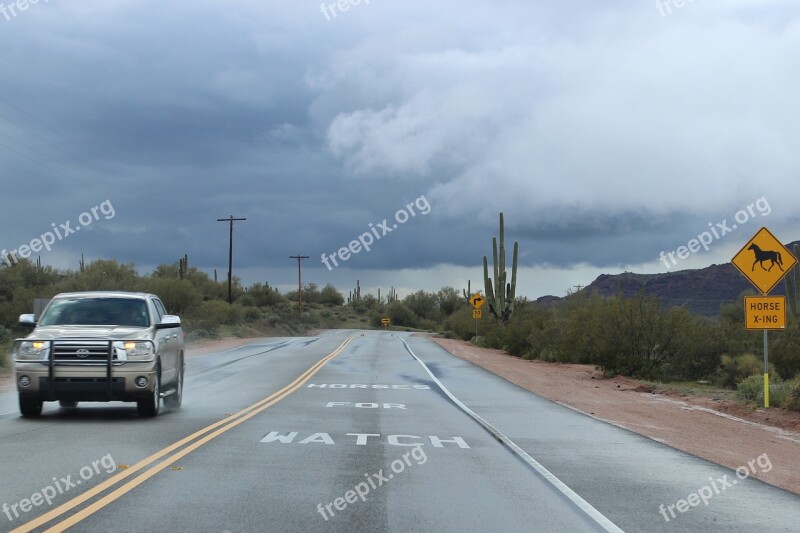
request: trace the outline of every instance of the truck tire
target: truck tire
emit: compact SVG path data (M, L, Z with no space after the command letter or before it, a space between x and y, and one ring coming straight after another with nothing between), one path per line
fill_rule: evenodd
M161 401L160 394L160 368L158 366L152 394L145 398L139 399L137 402L137 409L139 416L151 418L158 415Z
M26 418L35 418L40 416L42 411L43 403L39 398L19 395L19 406L22 416Z
M183 354L181 354L179 362L179 368L176 379L175 390L171 395L164 397L164 405L168 408L180 408L182 401L182 393L184 377L184 369Z

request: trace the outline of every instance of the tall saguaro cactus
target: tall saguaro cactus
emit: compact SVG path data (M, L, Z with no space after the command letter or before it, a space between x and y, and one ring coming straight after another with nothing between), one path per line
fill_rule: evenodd
M493 278L489 277L487 256L483 256L485 290L486 300L490 311L494 317L501 320L505 323L510 319L514 309L518 252L518 241L514 242L511 283L507 283L507 279L504 236L504 219L502 211L500 215L499 251L497 237L493 237Z
M800 317L800 294L797 293L800 288L800 268L796 265L793 269L786 274L785 281L785 285L789 307L792 315L795 318ZM799 247L796 243L793 248L794 256L799 258L798 253L800 253L800 246Z

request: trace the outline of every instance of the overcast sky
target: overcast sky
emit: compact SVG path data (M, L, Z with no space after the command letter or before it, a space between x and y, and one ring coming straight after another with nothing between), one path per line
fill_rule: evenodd
M169 0L43 0L22 10L7 0L0 15L0 159L3 183L0 247L14 250L67 221L80 227L79 216L106 201L88 224L39 253L44 264L74 269L82 252L90 260L107 257L134 264L143 273L188 253L191 265L226 276L229 226L216 220L231 215L248 219L235 225L235 272L246 285L261 280L288 290L296 281L296 264L289 255L309 255L303 263L304 281L335 285L346 292L359 278L365 291L395 286L403 290L482 287L482 255L490 255L500 210L505 213L509 262L513 240L520 242L519 294L533 298L590 283L598 274L628 271L655 273L726 262L763 225L785 242L800 239L800 99L800 3L787 0L694 0L677 9L671 1L595 0L456 0L353 0L320 4L320 0ZM660 258L712 228L718 231L710 245L673 262ZM321 261L367 232L375 242L344 259Z

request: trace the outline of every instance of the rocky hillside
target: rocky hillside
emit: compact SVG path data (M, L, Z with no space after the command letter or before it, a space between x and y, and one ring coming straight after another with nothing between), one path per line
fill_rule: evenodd
M582 290L607 296L612 296L620 292L626 296L632 296L643 290L646 294L658 297L665 306L685 306L694 313L707 316L717 316L721 304L741 301L741 296L744 291L752 291L755 295L755 289L732 264L727 263L694 270L685 270L659 274L644 274L626 273L615 275L602 275ZM770 294L774 295L785 295L785 284L781 281ZM788 245L789 250L800 241ZM545 297L539 300L549 299L550 304L553 297Z

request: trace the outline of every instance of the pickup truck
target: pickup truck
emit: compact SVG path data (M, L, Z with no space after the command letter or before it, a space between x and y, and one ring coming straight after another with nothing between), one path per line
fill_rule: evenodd
M164 305L155 294L98 291L63 293L53 297L38 320L35 315L27 314L19 316L20 325L34 328L29 335L14 342L12 353L21 415L28 418L40 416L45 401L58 401L62 408L75 408L78 402L136 402L139 416L154 417L158 415L162 398L166 407L176 408L181 406L184 374L184 338L179 317L167 314Z

